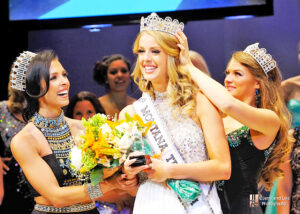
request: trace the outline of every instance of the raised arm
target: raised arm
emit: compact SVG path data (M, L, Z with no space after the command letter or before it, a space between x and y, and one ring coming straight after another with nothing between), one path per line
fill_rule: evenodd
M181 49L181 53L180 60L182 65L185 69L189 71L192 78L196 83L199 87L201 91L205 94L212 103L223 112L251 129L255 130L272 139L274 138L280 126L280 122L279 118L276 113L271 110L253 107L233 97L227 90L224 86L210 77L201 72L192 64L188 54L188 45L186 36L182 32L178 32L177 37L180 42L178 45Z

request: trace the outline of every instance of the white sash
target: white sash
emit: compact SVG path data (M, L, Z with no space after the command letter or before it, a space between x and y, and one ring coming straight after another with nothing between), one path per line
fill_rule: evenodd
M153 103L152 99L148 93L143 93L143 96L133 103L133 107L136 113L142 118L145 123L149 121L153 121L157 124L152 124L146 136L147 141L150 145L153 151L158 154L162 152L162 160L169 163L185 163L184 159L181 156L176 147L172 141L168 133L167 128L164 122L160 117L157 112ZM214 208L210 204L208 197L214 184L208 185L203 183L199 183L199 186L203 192L202 196L207 204L211 213L220 213L218 212L214 212ZM221 211L219 199L216 192L215 193L216 198L211 201L216 202L216 206Z
M152 125L147 134L146 138L151 147L154 152L158 154L162 152L162 160L169 163L184 163L184 161L177 150L176 146L173 144L165 126L164 122L159 116L153 104L152 99L148 93L143 93L143 96L135 102L133 103L133 107L137 114L142 118L145 123L149 121L155 121L156 124L152 124Z

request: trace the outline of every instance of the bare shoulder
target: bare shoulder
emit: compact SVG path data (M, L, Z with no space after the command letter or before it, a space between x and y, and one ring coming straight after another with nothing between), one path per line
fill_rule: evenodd
M295 76L282 81L281 86L283 87L296 86L300 86L300 75L296 76Z
M119 118L120 120L125 119L125 113L127 113L132 116L136 113L135 112L132 104L130 105L129 105L122 109L119 115Z
M65 117L66 120L69 126L72 128L82 129L83 127L82 121L80 120L73 119L71 118Z
M72 119L67 117L66 117L65 118L70 128L71 132L73 136L76 136L81 133L82 130L84 130L84 128L83 124L81 120Z
M98 98L98 99L101 104L109 102L108 101L108 94L106 94L102 96Z
M10 145L12 150L23 150L27 148L38 148L39 139L44 135L37 129L33 123L28 123L22 130L13 137Z

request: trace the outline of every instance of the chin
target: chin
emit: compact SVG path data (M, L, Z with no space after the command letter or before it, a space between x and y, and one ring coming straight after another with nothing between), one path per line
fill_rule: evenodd
M68 105L69 104L69 100L61 103L61 107L64 107Z
M144 75L144 79L146 79L148 81L154 81L158 78L157 77L156 75L149 74L147 75L148 74Z

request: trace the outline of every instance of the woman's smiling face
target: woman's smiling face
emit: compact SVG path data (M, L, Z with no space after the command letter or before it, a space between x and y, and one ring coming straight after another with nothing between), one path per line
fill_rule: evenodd
M144 33L141 37L139 41L138 55L138 59L141 71L143 76L145 80L151 81L155 90L155 85L167 84L168 80L167 64L168 60L168 56L166 52L160 47L152 36L146 33Z

